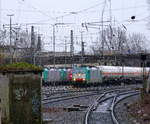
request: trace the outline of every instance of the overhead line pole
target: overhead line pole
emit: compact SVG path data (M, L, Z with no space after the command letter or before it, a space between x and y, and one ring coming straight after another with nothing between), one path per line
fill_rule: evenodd
M60 25L64 25L71 24L73 23L56 23L52 25L53 29L53 58L54 56L53 60L54 68L56 67L56 57L55 59L56 55L56 48L55 50L56 46L55 48L56 42L55 44L56 40L55 30L55 26Z
M83 35L83 31L81 31L81 58L82 56L81 60L82 58L82 63L80 64L83 64L83 60L84 52L84 46Z
M66 65L67 61L66 63L67 59L66 61L67 51L67 41L66 37L64 37L65 39L65 67L67 67Z
M1 27L2 23L1 25L2 21L2 0L0 0L0 29L1 31Z
M53 58L54 56L53 60L54 67L55 69L55 25L57 24L54 24L53 27L53 56L54 54Z
M12 21L11 17L15 15L11 14L10 15L6 15L10 17L10 26L9 24L10 28L10 46L12 46L12 41L11 43L12 35Z
M105 0L104 5L102 12L101 23L102 21L102 35L101 33L102 41L102 56L103 58L104 50L104 43L103 34L104 36L103 32L104 28L103 30L103 19L105 8L106 4L106 0Z
M71 64L72 62L72 66L73 68L74 60L74 47L73 34L73 30L71 30L70 34L71 42L70 51L72 59Z
M12 14L8 14L10 15L6 15L10 17L10 26L9 24L10 28L10 38L9 36L10 42L10 50L11 56L10 63L14 62L13 61L12 48L12 21L11 17L15 15Z

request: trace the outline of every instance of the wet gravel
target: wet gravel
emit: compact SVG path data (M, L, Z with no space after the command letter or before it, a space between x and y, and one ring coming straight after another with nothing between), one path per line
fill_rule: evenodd
M73 107L73 105L78 105L78 104L82 105L89 106L94 102L97 97L99 97L99 95L92 95L94 96L90 96L75 98L71 99L48 104L47 105L43 105L43 108L53 108L58 108L58 112L57 110L52 111L51 109L49 110L51 111L43 112L43 120L48 119L52 120L47 124L83 124L85 113L87 109L82 109L82 111L69 111L71 112L64 111L63 107L64 108ZM123 105L129 103L134 103L138 98L138 96L134 96L130 98L128 98L124 100L116 106L116 114L121 123L119 124L134 124L133 121L135 120L130 119L127 112L126 106ZM112 120L110 116L110 112L109 110L105 112L94 112L91 116L90 124L113 124ZM97 121L100 120L101 120L101 122ZM65 95L67 94L63 94L61 95Z
M44 121L46 119L52 119L52 122L49 124L83 124L85 113L87 109L88 108L84 108L80 109L82 111L75 111L67 112L62 109L64 108L73 107L73 105L77 105L81 104L79 105L87 106L87 107L91 105L99 95L92 95L94 96L89 96L77 98L75 98L68 100L58 102L54 103L46 104L48 105L43 105L43 108L51 108L50 111L48 111L43 113L43 117ZM54 109L57 109L53 111L52 111L54 107ZM58 108L58 112L57 110Z
M49 95L43 95L42 97L43 101L45 99L50 99L48 100L55 99L68 97L70 97L82 95L88 94L86 95L96 93L96 90L95 92L89 91L85 91L87 92L72 92L64 93Z
M91 116L90 115L90 119L89 124L113 124L112 120L110 116L110 112L104 112L106 113L100 112L93 112Z
M111 99L113 98L109 99L99 104L96 110L91 113L89 119L89 124L113 124L111 117L110 108L111 104L113 99Z
M71 108L72 105L79 104L84 105L88 105L92 104L99 95L92 95L94 96L90 96L75 98L63 101L56 102L45 105L43 106L46 107L50 107L48 108L53 107L69 107L70 106Z
M119 103L117 105L115 108L115 112L116 116L120 123L121 124L136 124L134 119L130 117L128 112L127 107L128 104L132 104L136 102L139 98L139 95L135 95L137 96L128 97L130 98L125 99Z
M55 114L53 113L44 113L43 116L46 116L44 117L48 118L52 120L47 124L83 124L85 112L73 111L75 112L56 112Z

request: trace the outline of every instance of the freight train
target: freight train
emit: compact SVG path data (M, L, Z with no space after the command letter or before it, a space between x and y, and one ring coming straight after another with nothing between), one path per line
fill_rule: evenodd
M120 66L98 66L94 67L76 67L69 69L44 69L43 76L43 84L46 85L53 84L57 85L61 84L65 84L84 85L97 85L102 84L100 85L114 84L118 84L122 82L127 83L134 83L141 82L143 78L143 74L146 76L149 72L149 68L134 67Z
M45 68L42 75L43 79L43 85L58 85L61 84L59 85L64 84L69 84L72 80L72 69L49 69Z

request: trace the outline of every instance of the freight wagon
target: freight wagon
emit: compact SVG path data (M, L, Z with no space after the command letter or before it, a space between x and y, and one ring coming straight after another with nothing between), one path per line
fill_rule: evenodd
M139 67L135 67L119 66L98 66L98 67L101 71L102 75L103 83L118 83L122 82L127 83L132 83L141 82L143 78L143 74L146 76L148 76L149 70L149 68L144 68L144 72L143 72L143 68Z

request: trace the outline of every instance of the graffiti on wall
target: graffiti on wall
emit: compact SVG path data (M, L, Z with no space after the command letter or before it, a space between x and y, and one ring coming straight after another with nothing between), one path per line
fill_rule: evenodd
M17 88L13 90L15 100L21 101L22 100L26 98L27 98L27 89L25 88L20 88L22 87L18 88Z
M36 115L36 114L40 112L40 98L38 90L35 89L31 91L32 93L31 104L32 102L32 113Z

